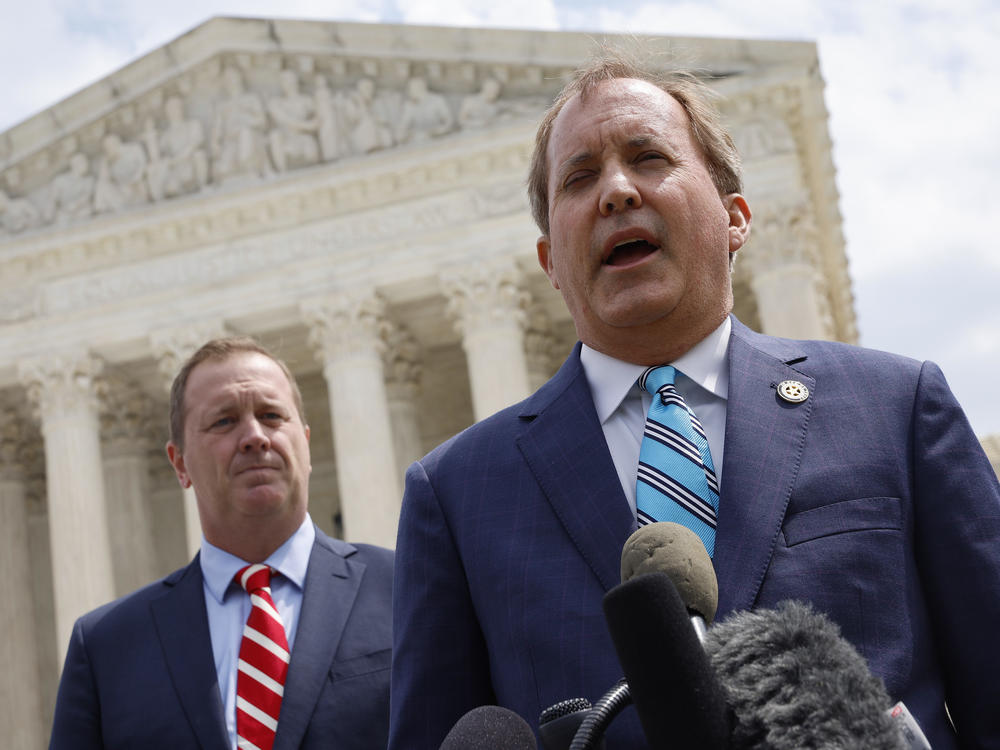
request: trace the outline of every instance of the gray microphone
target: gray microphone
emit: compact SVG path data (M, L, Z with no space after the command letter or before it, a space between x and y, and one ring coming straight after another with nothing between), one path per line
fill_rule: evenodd
M470 710L460 718L449 732L440 746L440 750L537 750L537 745L533 731L520 715L508 709L494 705L483 705Z
M639 575L656 572L665 573L670 579L691 615L691 621L700 642L704 645L706 629L713 621L718 606L718 584L712 562L702 541L692 530L680 524L669 522L657 522L642 526L625 541L621 558L621 578L624 583Z

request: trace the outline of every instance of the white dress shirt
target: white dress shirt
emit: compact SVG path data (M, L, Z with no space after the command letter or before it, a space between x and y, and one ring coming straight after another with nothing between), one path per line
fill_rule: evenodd
M583 345L581 351L581 362L589 383L598 417L624 492L634 517L636 510L636 482L638 461L645 420L653 396L638 387L637 380L646 367L621 361ZM682 356L670 363L683 374L677 377L675 386L688 405L695 413L705 429L717 477L721 487L728 392L728 346L732 323L728 316L719 327Z

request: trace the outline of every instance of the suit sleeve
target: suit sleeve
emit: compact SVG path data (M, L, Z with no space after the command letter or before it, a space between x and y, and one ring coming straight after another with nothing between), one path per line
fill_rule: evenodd
M103 747L100 708L84 637L83 623L79 620L74 625L59 686L49 747L50 750L99 750Z
M1000 748L1000 647L996 644L1000 628L1000 488L995 474L966 417L935 364L923 364L913 411L914 478L917 558L945 674L948 707L963 748Z
M455 722L471 708L496 702L491 683L487 650L469 592L469 588L453 529L450 525L423 463L417 462L408 469L396 549L393 595L393 659L390 697L390 750L438 747Z

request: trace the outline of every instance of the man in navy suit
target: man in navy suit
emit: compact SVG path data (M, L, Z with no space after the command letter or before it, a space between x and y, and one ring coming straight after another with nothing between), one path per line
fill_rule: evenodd
M537 259L569 307L581 342L557 374L528 399L477 424L409 467L397 545L390 749L435 748L455 721L476 705L497 703L515 710L536 727L540 710L568 697L599 698L622 674L600 609L603 595L618 583L622 543L636 527L634 482L644 419L650 398L635 383L646 366L672 364L681 372L676 387L703 422L721 486L713 563L719 580L719 613L774 606L783 599L806 600L833 619L885 683L893 700L904 700L935 748L1000 748L1000 505L997 479L937 366L835 343L783 340L754 333L732 317L731 259L748 239L752 214L741 193L740 159L699 85L689 77L649 73L621 58L594 62L563 90L539 127L529 184L534 216L542 232ZM630 708L610 725L607 748L629 750L646 746L635 713Z
M173 384L170 408L171 438L166 451L183 488L194 486L203 532L202 550L188 566L155 583L79 618L73 630L59 689L50 749L144 748L225 750L237 747L237 729L254 710L237 699L237 675L254 674L239 650L251 600L233 577L249 563L262 563L272 568L271 596L286 634L290 655L278 717L272 741L274 749L335 747L368 750L386 745L391 634L392 551L330 538L314 526L307 511L310 464L309 435L299 390L286 365L248 338L210 340L185 363Z

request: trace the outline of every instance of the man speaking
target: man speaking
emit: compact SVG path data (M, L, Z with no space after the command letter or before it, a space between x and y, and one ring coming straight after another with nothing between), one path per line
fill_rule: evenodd
M671 520L691 527L707 546L719 580L719 619L732 610L773 607L783 599L804 599L836 622L897 700L904 700L935 748L1000 747L1000 648L1000 489L995 475L937 366L836 343L783 340L754 333L732 317L731 260L749 238L752 214L742 190L739 157L700 84L688 75L652 73L619 56L594 61L567 85L539 125L529 184L540 264L565 300L581 342L555 376L528 399L477 424L411 466L407 476L396 555L390 749L435 748L458 718L477 705L496 703L517 711L536 728L540 710L568 697L599 698L621 675L601 609L602 596L618 583L621 546L639 522ZM635 711L627 711L609 727L608 749L645 746Z

